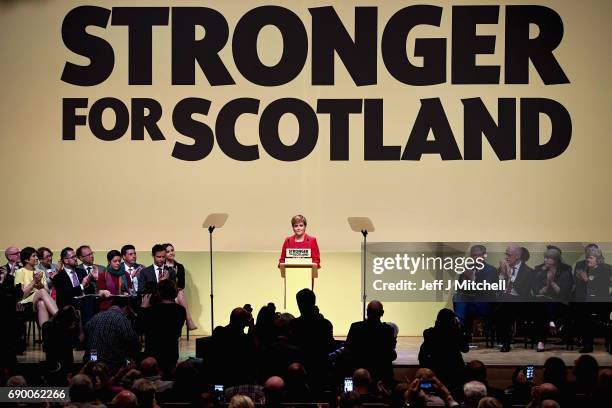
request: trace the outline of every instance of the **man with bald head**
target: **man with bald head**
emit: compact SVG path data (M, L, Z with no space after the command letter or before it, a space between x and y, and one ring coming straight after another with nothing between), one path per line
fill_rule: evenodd
M375 382L381 380L386 383L393 381L393 375L392 362L396 359L397 355L395 350L396 342L393 328L385 323L381 321L384 311L382 303L376 300L372 300L367 307L367 320L352 323L346 340L345 351L350 361L353 369L362 368L367 369Z
M211 349L210 356L211 374L214 384L223 384L227 387L246 384L252 384L255 378L255 345L253 337L250 333L245 333L245 329L252 324L252 317L250 313L241 306L232 310L229 324L225 326L219 326L214 329L211 341Z
M499 294L499 304L497 312L497 333L502 345L500 352L509 352L512 339L512 328L515 320L519 317L524 316L527 311L527 302L532 298L532 294L534 275L533 269L529 267L526 263L522 261L522 249L520 245L513 244L508 246L505 252L505 259L501 261L498 269L499 279L505 281L505 291Z

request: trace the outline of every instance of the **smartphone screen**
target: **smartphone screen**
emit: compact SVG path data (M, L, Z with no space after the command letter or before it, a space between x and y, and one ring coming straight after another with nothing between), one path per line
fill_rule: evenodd
M345 378L344 381L344 392L349 392L353 391L353 382L352 378Z
M425 380L420 382L420 389L427 391L431 390L433 386L433 383L430 381Z
M97 361L97 352L93 351L91 351L90 354L90 361Z
M218 385L214 385L214 391L217 392L224 392L224 385L216 384Z
M525 369L525 375L527 380L532 380L534 377L534 366L532 365L527 365Z

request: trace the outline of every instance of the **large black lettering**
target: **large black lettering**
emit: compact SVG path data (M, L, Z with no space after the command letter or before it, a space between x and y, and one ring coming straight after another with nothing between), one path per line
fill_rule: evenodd
M339 56L357 86L371 85L377 83L377 7L355 7L355 40L353 41L333 7L329 6L309 9L312 16L312 85L334 85L334 72L335 52Z
M239 98L229 102L222 108L217 116L215 131L217 142L222 151L228 156L233 159L241 161L250 161L259 159L258 145L244 145L239 142L235 133L235 128L236 122L239 116L246 113L257 114L259 109L259 100L251 98Z
M246 79L255 84L263 86L276 86L288 83L300 73L306 60L308 51L308 38L304 25L298 16L288 9L277 6L262 6L253 9L246 13L237 23L232 40L232 48L234 60L237 68ZM257 52L257 40L261 29L268 25L273 25L279 30L283 39L283 52L279 61L273 66L268 66L262 63Z
M453 6L452 31L452 64L451 75L453 84L498 84L500 76L500 66L476 66L476 54L494 54L495 48L496 36L477 36L476 32L478 24L498 24L499 6Z
M464 156L465 160L482 160L482 137L483 133L500 161L516 159L516 103L515 99L509 98L500 98L498 101L498 124L495 123L483 102L480 98L462 99L464 107Z
M416 5L403 8L392 16L385 27L382 38L381 47L383 60L390 74L399 81L406 84L423 86L443 83L446 79L446 40L442 38L424 39L415 39L414 56L423 57L423 67L414 66L409 60L406 51L406 43L409 32L418 25L425 25L440 26L442 7L427 5Z
M431 99L421 99L421 106L402 156L402 160L420 160L423 154L439 154L443 160L461 160L462 158L443 107L439 98L433 98ZM427 140L430 130L435 138L431 141Z
M86 66L77 65L67 61L62 72L61 80L72 85L83 86L93 86L104 82L112 73L114 66L114 54L112 46L102 38L86 33L86 27L91 26L106 28L111 12L110 10L101 7L91 6L80 6L71 10L65 17L62 24L62 38L64 43L69 50L90 60L90 64Z
M162 107L158 101L150 98L133 98L131 105L132 118L131 125L131 140L144 140L144 131L146 129L152 141L158 141L165 140L163 134L157 124L162 115ZM144 111L148 111L147 115Z
M88 118L90 128L93 134L99 139L105 141L114 141L122 137L126 132L128 128L130 119L130 114L128 109L122 101L116 98L108 97L99 99L91 107ZM103 122L103 114L106 109L112 110L115 116L115 123L112 128L108 129L105 128Z
M401 150L400 146L384 146L383 115L383 99L364 99L364 160L369 161L387 161L400 159Z
M196 114L207 115L209 111L211 103L209 100L198 98L185 98L177 103L173 111L172 119L174 128L183 135L193 139L194 143L192 145L188 145L176 142L171 155L175 158L186 161L197 161L203 159L211 152L214 145L214 136L210 127L203 123L194 119L191 115Z
M195 72L194 59L198 64L209 82L212 86L236 84L218 54L228 41L229 29L227 22L221 13L213 9L202 7L173 7L172 15L172 85L195 85ZM196 25L204 28L205 34L203 39L196 40Z
M361 99L320 99L317 103L317 113L325 113L330 115L330 160L335 161L349 161L349 117L351 113L361 113L363 103Z
M300 99L290 98L283 98L270 103L262 113L260 120L259 127L260 140L262 145L268 154L277 160L286 161L296 161L302 159L310 154L316 145L318 138L318 120L316 114L308 104ZM278 128L280 119L286 114L291 114L295 116L298 122L298 126L299 130L297 140L294 144L290 146L286 145L281 141Z
M114 7L112 15L111 25L118 26L128 26L128 35L129 39L128 50L129 56L128 60L129 68L129 85L152 85L152 30L153 26L164 26L168 25L169 8L165 7Z
M62 102L62 140L76 140L76 126L85 126L87 118L86 115L76 115L76 108L87 108L88 104L88 98L64 98Z
M506 15L505 58L505 83L510 84L529 84L529 59L532 62L538 73L546 85L570 83L569 80L553 54L553 50L557 48L563 37L564 29L561 17L553 10L545 6L528 5L524 6L506 6ZM533 39L529 39L529 28L530 24L538 25L539 35Z
M570 144L572 131L572 124L570 115L563 105L556 101L543 98L527 98L521 100L520 122L521 136L521 146L520 151L522 160L547 160L558 156L564 152ZM540 135L539 127L540 119L540 114L545 114L550 118L552 131L548 142L543 145L539 143Z

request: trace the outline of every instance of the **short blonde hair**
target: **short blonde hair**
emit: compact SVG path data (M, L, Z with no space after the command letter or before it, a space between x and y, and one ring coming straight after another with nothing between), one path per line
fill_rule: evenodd
M229 403L228 408L254 408L254 404L253 402L248 396L237 394L232 397Z
M291 225L292 227L300 222L304 224L304 226L307 226L307 222L306 218L302 215L299 214L294 216L291 219Z

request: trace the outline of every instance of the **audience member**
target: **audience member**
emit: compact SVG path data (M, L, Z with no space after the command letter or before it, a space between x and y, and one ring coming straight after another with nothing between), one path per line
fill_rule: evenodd
M568 392L567 381L567 368L563 360L557 357L549 357L545 362L543 368L543 375L542 382L546 383L550 383L556 386L560 393L560 402L566 402L568 397L567 392Z
M464 290L460 290L453 296L453 307L455 312L464 331L468 337L470 342L473 329L473 322L475 318L481 317L488 326L492 311L490 302L495 300L495 295L488 291ZM480 269L475 267L462 273L458 278L461 283L466 280L478 283L486 282L491 283L498 281L497 270L491 265L485 262L487 255L487 251L485 245L473 245L470 249L470 258L475 262L481 262L485 265Z
M122 390L115 396L111 402L111 406L114 408L140 408L141 406L138 402L136 395L132 392L128 390Z
M537 342L537 351L542 352L545 350L544 344L549 331L555 334L556 330L556 321L567 315L573 281L570 266L562 262L561 251L558 247L549 246L544 254L544 263L537 266L534 270L534 283L533 292L539 302L532 305L532 311L535 315L536 321L536 330L535 335Z
M503 400L504 396L503 390L490 386L487 375L487 370L486 366L482 361L476 360L472 360L466 364L465 378L465 382L474 381L480 382L486 386L487 390L486 395L491 396L501 401Z
M175 302L177 288L173 281L167 279L159 282L157 290L159 302L151 306L150 301L151 295L143 295L142 306L138 316L139 324L145 334L145 355L155 357L165 378L170 377L179 357L179 340L186 317L185 308Z
M308 383L308 379L306 371L304 367L301 363L292 363L287 369L287 373L285 379L285 386L287 401L292 402L314 402L312 391Z
M77 407L88 408L105 407L97 399L93 383L89 376L84 374L78 374L73 376L70 383L69 392L71 403L66 406L68 407Z
M96 280L97 279L98 273L104 271L106 267L94 263L94 253L89 245L82 245L77 248L76 253L78 260L82 263L76 269L82 269L85 275L92 274Z
M187 329L191 331L196 330L197 326L191 316L189 310L185 295L185 281L186 275L184 266L175 259L175 250L173 244L167 243L162 245L166 248L166 261L165 265L168 270L172 270L176 280L175 281L178 291L176 299L177 303L185 308L186 314Z
M21 263L19 262L20 258L20 249L13 246L11 246L5 249L5 257L8 262L4 265L0 266L0 276L10 275L14 277L15 273L18 269L22 267Z
M234 395L231 399L228 405L228 408L255 408L255 406L253 402L248 396L240 395Z
M98 361L104 362L110 367L113 372L123 365L132 358L136 358L136 354L140 349L140 344L135 330L129 317L133 314L130 307L128 299L124 298L117 298L115 305L103 312L96 314L87 324L85 328L86 342L86 351L84 355L85 362L90 359L92 351L96 353Z
M167 390L172 387L172 381L164 381L161 376L159 368L158 363L155 358L151 357L146 357L140 364L140 368L144 378L148 381L154 386L156 391L161 393Z
M80 328L80 324L78 314L73 306L68 305L59 310L50 320L43 324L42 329L42 335L47 364L55 371L59 371L65 375L74 362L73 349L79 344Z
M156 386L150 381L144 378L135 381L132 388L132 391L135 395L137 399L139 408L158 408L158 406L155 398L157 390Z
M92 382L97 400L107 405L113 398L116 393L113 389L112 378L112 372L107 365L102 362L90 361L81 368L80 373L88 376Z
M40 328L51 317L56 314L58 309L56 303L51 297L47 290L45 274L36 269L38 262L38 257L34 248L30 247L25 247L20 253L20 260L24 266L15 272L15 285L19 285L22 292L22 299L20 303L24 305L32 305L33 309L37 316L37 322Z
M284 400L284 381L281 377L273 376L266 380L264 384L265 406L269 408L275 407L279 407Z
M464 384L463 389L464 398L465 398L464 404L465 408L477 408L481 399L487 396L487 390L486 386L482 383L478 381L469 381Z
M141 270L138 275L138 294L151 294L155 293L157 284L162 280L167 279L176 280L175 271L165 267L166 257L166 248L161 244L155 244L152 248L151 253L153 257L153 264Z
M365 368L372 376L374 382L381 380L387 384L391 384L393 380L393 370L392 363L397 357L395 349L396 343L393 328L381 321L384 311L382 303L376 300L372 300L367 307L367 320L352 323L348 333L345 345L345 351L349 356L353 369L360 368Z
M542 401L547 400L551 400L558 401L559 397L559 391L555 385L548 383L542 383L544 384L534 386L531 392L532 396L532 400L527 406L527 408L542 408Z
M9 378L8 379L6 383L6 387L27 387L28 385L26 380L23 376L19 375L16 375Z
M143 376L142 372L136 369L129 369L121 378L120 382L120 386L125 390L130 390L135 380L142 378L143 378Z
M132 281L128 272L127 272L121 268L121 255L119 251L115 250L112 250L107 253L108 267L98 273L97 284L98 294L103 298L100 302L99 309L102 311L107 310L112 304L112 296L125 295L129 295L133 290Z
M52 278L61 270L62 266L61 262L58 261L57 264L53 264L53 252L49 248L45 247L41 247L36 250L39 259L39 263L37 269L44 273L47 281L47 287L51 290L53 286ZM51 292L52 298L56 299L55 298L55 292L53 289Z
M320 314L316 308L316 297L314 292L309 289L301 289L296 296L297 302L300 313L300 317L293 319L290 324L291 342L300 349L303 357L303 363L310 376L310 383L315 389L312 391L319 392L329 384L330 363L328 357L328 353L334 350L333 326L330 321L326 319Z
M352 376L353 386L353 391L357 392L360 397L360 401L363 403L382 403L383 401L381 397L374 392L374 388L375 389L373 380L368 370L361 368L355 370Z
M505 280L506 284L506 288L504 292L498 294L499 303L496 314L497 334L502 345L500 352L509 352L513 334L513 328L514 322L517 318L521 318L526 312L525 302L529 301L532 297L533 279L533 270L528 266L524 260L523 251L520 246L514 244L507 247L504 260L500 262L499 271L499 278Z
M249 325L252 320L250 313L243 308L235 308L230 315L230 323L226 326L218 326L213 332L211 344L211 358L209 362L211 366L209 372L213 377L213 384L224 384L226 387L235 385L250 384L255 380L255 348L252 335L244 332L245 328Z
M501 402L497 399L492 397L483 397L478 404L477 408L502 408L503 406Z
M519 367L514 370L512 377L512 385L506 388L505 393L504 391L505 396L504 400L508 402L509 405L526 405L531 399L531 390L533 386L532 382L526 378L525 367Z
M438 313L434 327L427 329L423 332L423 342L420 348L418 357L420 365L423 367L429 368L435 372L438 378L454 392L458 392L462 384L465 373L465 365L462 354L469 351L467 340L461 329L457 318L451 310L447 309L441 309Z
M90 294L95 293L95 286L91 283L96 280L93 274L88 274L82 269L77 267L77 257L74 250L70 247L66 247L61 251L60 256L62 264L62 268L53 278L53 284L56 290L56 299L58 307L62 308L67 305L75 305L75 297L85 294Z
M132 282L134 291L138 293L138 276L141 270L144 269L144 265L137 263L137 254L135 248L132 244L125 244L121 249L122 262L120 267L129 274Z

